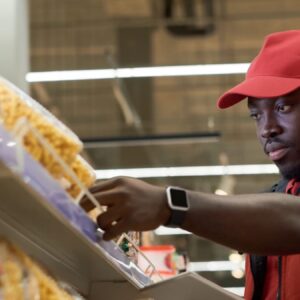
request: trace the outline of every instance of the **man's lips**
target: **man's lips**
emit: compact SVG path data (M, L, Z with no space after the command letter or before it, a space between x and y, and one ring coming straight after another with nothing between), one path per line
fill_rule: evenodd
M285 147L281 148L271 150L268 152L267 153L271 160L276 161L282 159L287 153L289 149Z
M288 152L291 146L284 142L277 139L278 140L272 139L274 140L270 140L266 141L264 148L265 153L267 154L272 161L277 161L283 158Z

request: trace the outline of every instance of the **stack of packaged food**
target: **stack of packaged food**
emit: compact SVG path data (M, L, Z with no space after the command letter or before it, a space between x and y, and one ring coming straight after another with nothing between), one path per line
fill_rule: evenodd
M0 77L0 118L5 128L9 131L20 137L23 147L38 161L43 165L54 178L60 182L63 187L67 190L71 197L75 198L80 194L81 188L76 178L87 188L91 186L95 181L95 174L93 169L83 158L79 153L82 149L82 143L76 135L42 106L37 102L4 79Z
M83 145L79 138L66 126L40 104L5 79L0 77L0 121L6 130L14 135L30 155L42 165L49 173L67 192L72 199L79 203L84 191L93 185L96 179L95 172L88 162L80 155ZM125 239L121 242L121 247L129 257L136 259L136 253L130 242ZM133 242L138 245L140 241L138 233L130 232L128 234ZM95 215L100 213L99 209L95 209L92 219L96 219Z
M23 300L28 299L35 300L33 299L46 300L76 300L83 299L77 292L73 291L69 288L67 289L63 287L64 285L57 282L44 271L41 267L22 251L10 243L4 240L0 240L0 298L4 300Z

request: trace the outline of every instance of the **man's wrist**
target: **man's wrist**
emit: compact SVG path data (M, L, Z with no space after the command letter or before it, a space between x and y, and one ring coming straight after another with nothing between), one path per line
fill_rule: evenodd
M165 200L165 204L163 212L163 216L162 221L163 219L162 225L165 226L166 226L166 225L170 219L171 215L171 210L168 206L167 204L167 200Z
M167 203L167 198L165 190L165 188L161 187L160 188L159 194L158 196L160 199L160 207L158 215L159 217L159 225L160 225L164 226L165 222L166 224L169 219L171 214L171 211Z

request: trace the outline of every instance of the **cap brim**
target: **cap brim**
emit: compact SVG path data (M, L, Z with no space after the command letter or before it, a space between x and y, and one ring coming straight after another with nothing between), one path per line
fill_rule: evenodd
M225 93L218 99L217 106L222 109L227 108L241 101L247 97L264 98L272 98L281 96L289 93L295 90L300 87L300 78L287 78L267 76L259 76L247 79Z

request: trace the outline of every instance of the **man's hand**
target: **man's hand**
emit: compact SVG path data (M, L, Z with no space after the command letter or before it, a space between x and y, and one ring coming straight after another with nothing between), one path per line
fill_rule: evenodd
M151 185L143 181L127 177L119 177L98 183L89 190L101 205L106 206L107 208L106 212L102 213L97 219L99 227L105 231L103 238L109 240L123 233L131 230L138 231L143 231L152 230L161 225L165 224L170 216L170 211L167 204L165 188Z

